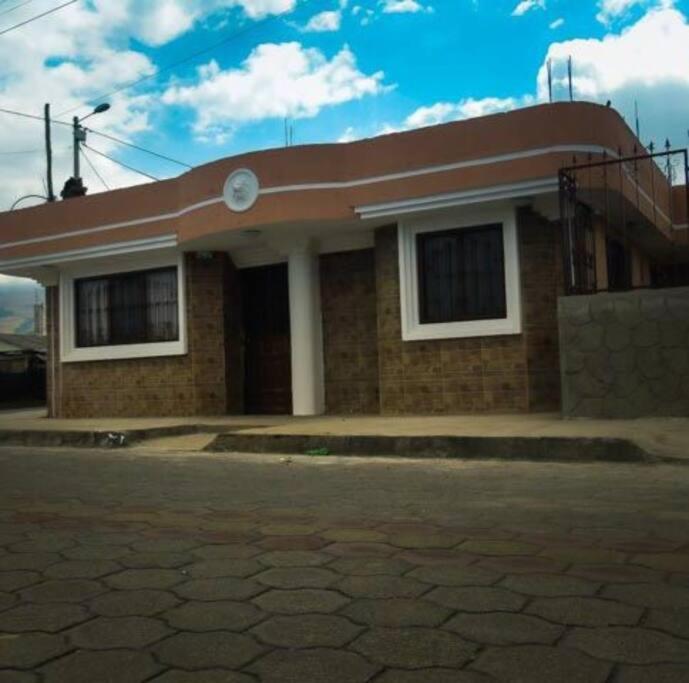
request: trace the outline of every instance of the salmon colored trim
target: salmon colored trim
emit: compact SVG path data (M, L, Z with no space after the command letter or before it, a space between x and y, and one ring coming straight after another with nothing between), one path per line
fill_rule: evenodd
M214 233L292 222L358 220L354 208L428 196L555 177L560 167L573 164L573 157L630 148L639 143L616 111L588 103L557 103L343 144L315 145L268 150L238 156L203 165L175 179L0 214L0 261L5 261L176 232L180 244ZM240 167L250 168L257 174L262 188L257 203L241 215L228 210L219 194L230 171Z

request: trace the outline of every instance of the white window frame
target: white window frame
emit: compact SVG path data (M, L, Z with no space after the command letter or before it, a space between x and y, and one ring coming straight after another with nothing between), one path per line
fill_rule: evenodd
M510 335L516 335L522 333L522 317L521 286L516 214L516 207L509 205L472 209L464 209L440 215L424 216L406 219L398 223L398 238L402 339L406 341ZM424 324L420 322L416 236L422 233L474 227L491 224L502 224L504 253L506 318Z
M60 361L67 363L183 355L187 353L187 327L184 254L162 254L130 255L122 266L116 266L114 262L95 264L78 263L61 270L59 283L60 303ZM177 266L178 318L179 338L175 341L84 347L76 347L75 280L87 277L115 275L122 273L161 268L171 266Z

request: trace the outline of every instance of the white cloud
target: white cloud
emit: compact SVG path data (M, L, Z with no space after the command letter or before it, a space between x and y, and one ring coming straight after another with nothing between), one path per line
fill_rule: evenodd
M70 119L72 108L79 107L74 113L83 116L91 109L82 104L103 92L108 92L155 71L155 65L145 53L132 47L130 38L155 47L180 36L210 16L230 17L239 14L252 20L291 11L297 0L117 0L91 0L66 7L53 17L31 23L2 37L0 41L0 104L7 108L42 116L42 102L51 102L53 116L68 112L63 118ZM42 128L40 123L0 113L0 166L3 170L3 182L0 186L0 211L8 208L18 197L28 194L44 194L43 180L45 163L42 148ZM120 138L129 139L150 129L150 117L156 114L159 102L152 98L124 91L109 98L112 110L87 122L95 127ZM71 174L71 132L68 126L53 125L55 191L58 195L64 182ZM112 188L145 182L144 178L108 161L92 155L93 162ZM91 136L89 143L108 154L116 154L123 149L111 141ZM102 190L102 186L87 164L82 163L82 174L90 193ZM15 9L11 17L17 24L36 13L32 5ZM139 164L149 169L150 160L145 156ZM30 206L28 200L20 206Z
M684 146L686 141L689 100L689 72L686 67L689 62L689 25L685 16L675 9L656 9L649 12L634 24L618 33L612 33L601 39L575 40L551 44L547 56L553 63L555 96L563 98L567 87L566 60L571 54L573 61L573 79L575 98L596 101L602 103L608 100L632 123L635 99L639 103L642 137L646 143L654 138L657 144L669 136L675 144ZM538 95L541 100L547 100L547 71L545 62L538 74Z
M509 110L548 100L547 61L551 59L553 67L554 100L568 99L567 60L571 54L573 61L573 79L575 99L604 103L608 100L633 124L635 100L639 105L642 142L662 144L668 136L673 146L686 147L689 111L689 72L686 67L689 62L689 23L682 13L675 9L660 7L648 12L634 24L616 33L611 33L600 39L581 39L552 43L536 78L536 94L504 98L465 99L458 102L441 102L421 107L408 116L401 124L380 126L379 133L386 133Z
M522 16L531 11L539 9L544 10L546 7L546 0L521 0L512 12L512 16Z
M675 0L598 0L598 6L599 12L597 15L597 20L606 25L615 20L626 17L632 9L653 7L665 9L669 9L675 5Z
M563 18L558 18L550 23L549 26L550 29L555 30L562 27L565 23L565 19Z
M198 84L190 86L172 86L164 93L162 101L167 104L180 105L192 108L197 115L193 130L200 139L221 141L231 135L236 125L244 122L286 117L299 118L314 117L322 108L384 92L383 73L364 74L358 69L353 52L346 46L329 60L318 49L307 49L297 42L279 44L263 44L254 49L240 67L222 70L214 60L198 69Z
M53 116L79 105L100 92L112 90L122 83L135 80L153 69L151 61L144 54L116 46L120 41L114 37L119 19L99 14L97 10L80 4L65 8L50 24L50 31L39 20L5 35L0 42L0 62L3 66L0 81L0 101L3 107L42 116L42 102L51 102ZM45 194L43 185L44 171L43 134L41 123L0 113L0 161L4 170L0 193L0 210L5 210L18 198L27 194ZM147 98L126 93L110 97L111 111L88 121L95 127L119 137L128 138L147 129L149 105ZM53 134L55 190L58 195L64 182L71 174L71 130L69 126L53 125ZM141 182L139 177L121 167L112 168L105 172L103 163L93 160L114 187ZM118 149L110 140L92 138L89 142L110 155ZM85 164L82 176L92 192L100 188L97 178ZM15 18L20 21L28 15L17 9ZM88 112L87 108L77 110L80 116ZM13 154L28 150L37 150L29 154Z
M360 24L363 26L370 24L376 17L376 12L369 8L365 8L360 5L355 5L351 11L352 16L358 19Z
M281 14L291 12L296 5L296 0L119 0L115 3L110 0L94 0L100 14L117 17L121 23L126 23L131 35L150 45L162 45L189 31L195 23L212 14L235 9L239 9L250 19L258 20L270 15Z
M387 14L408 13L414 13L426 11L430 11L428 7L427 9L416 0L382 0L382 11Z
M337 10L331 11L323 11L313 16L306 25L303 30L307 32L330 32L339 30L341 25L342 15L341 11Z
M348 126L345 130L339 137L336 142L342 143L351 142L355 140L359 139L359 135L357 134L356 129L352 126Z
M534 98L499 98L489 97L481 99L468 98L455 103L447 102L442 102L419 108L406 118L404 124L405 129L434 125L450 121L467 119L496 113L509 111L532 102Z

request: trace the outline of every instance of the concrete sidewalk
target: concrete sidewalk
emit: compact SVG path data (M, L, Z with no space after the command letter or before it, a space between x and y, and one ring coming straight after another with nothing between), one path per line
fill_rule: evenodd
M397 443L421 445L443 439L455 444L483 444L491 451L498 444L519 444L526 450L533 444L540 444L547 450L563 444L582 452L593 445L629 444L654 458L689 462L689 418L648 418L632 420L598 420L588 419L564 420L557 414L424 416L390 417L386 416L314 417L304 418L288 416L218 416L178 418L47 419L44 411L24 410L0 413L0 443L25 443L31 445L127 445L136 443L147 448L169 450L236 450L235 445L253 444L249 450L266 450L271 443L276 449L293 443L306 450L310 444L347 442L352 448L378 440L385 447ZM108 443L110 434L125 435L124 443ZM623 457L598 459L631 459Z

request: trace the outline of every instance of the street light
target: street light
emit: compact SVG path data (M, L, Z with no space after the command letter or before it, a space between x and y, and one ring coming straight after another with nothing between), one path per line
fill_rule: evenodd
M110 109L110 103L101 103L95 107L92 111L81 119L77 117L73 117L73 176L67 180L61 193L63 199L83 196L87 193L87 188L83 184L80 174L80 143L86 142L86 129L81 126L82 122L91 116L103 113Z
M111 106L109 103L105 102L100 104L95 107L93 111L81 119L81 122L93 115L103 113L109 110Z

